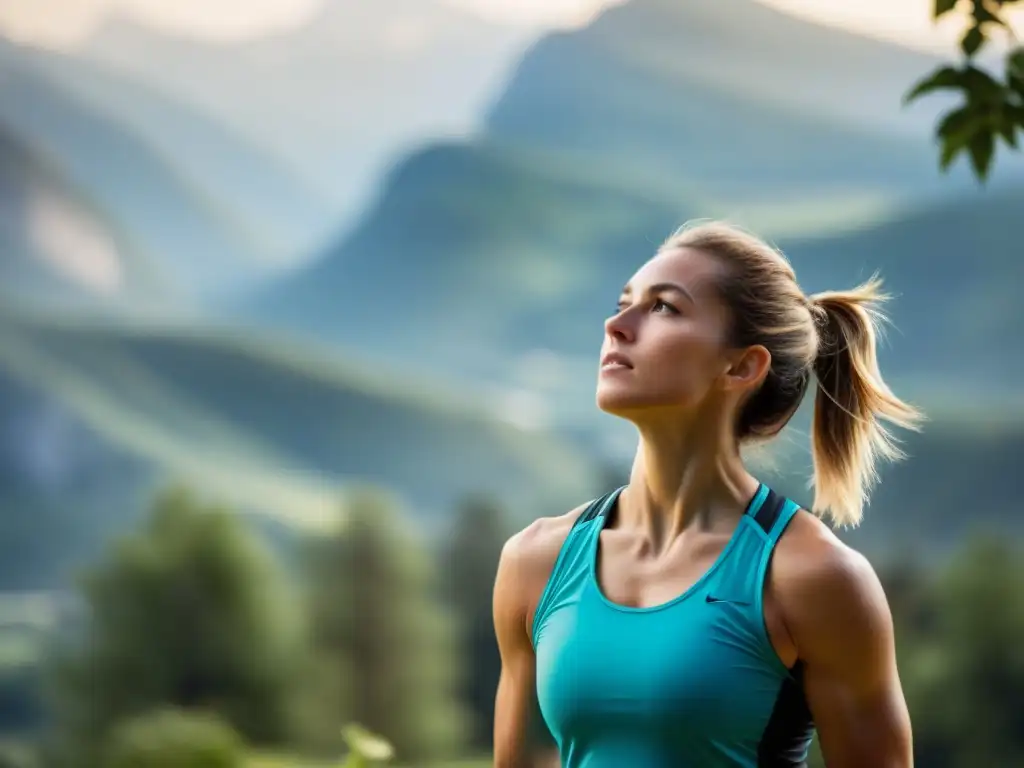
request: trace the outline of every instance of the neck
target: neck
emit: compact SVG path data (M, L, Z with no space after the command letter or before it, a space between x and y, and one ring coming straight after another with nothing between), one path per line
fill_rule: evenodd
M624 491L620 519L623 525L646 529L655 546L659 547L695 523L708 528L724 525L742 515L759 482L745 469L740 457L738 442L728 429L713 429L706 425L694 424L684 428L661 425L640 428L640 439L628 486Z

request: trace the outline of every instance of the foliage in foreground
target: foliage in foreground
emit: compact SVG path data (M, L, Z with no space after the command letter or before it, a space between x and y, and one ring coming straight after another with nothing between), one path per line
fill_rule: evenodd
M969 156L972 168L979 181L984 182L990 173L997 143L1001 140L1010 148L1017 149L1019 136L1024 130L1024 46L1017 45L1006 55L1002 73L993 74L977 66L976 57L988 42L993 31L1002 30L1012 35L1004 12L1007 7L1016 5L1024 0L971 0L969 4L962 4L955 0L934 0L934 15L936 19L969 5L968 25L960 44L963 59L960 64L941 66L914 85L904 98L907 104L925 95L940 91L959 91L960 104L946 113L936 127L936 137L940 147L940 169L947 170L958 156L966 152Z
M244 768L244 751L242 741L230 726L214 715L182 711L174 708L165 708L124 721L114 728L106 748L102 764L103 768Z
M458 700L456 687L461 661L451 620L439 606L436 591L436 571L431 556L387 495L369 490L353 493L346 508L345 525L336 535L315 542L309 554L310 620L319 676L316 686L323 696L310 713L333 738L338 723L357 722L374 731L386 733L399 761L421 764L461 753L465 745L466 716ZM320 740L319 747L334 750L334 742Z
M86 577L82 589L87 615L74 646L64 653L57 670L54 701L59 748L76 768L96 764L99 750L115 726L163 707L205 710L220 717L248 741L258 744L285 744L289 740L298 666L303 659L302 622L293 609L297 603L277 562L235 514L199 503L183 490L162 494L142 529L120 540Z
M0 768L41 768L40 763L32 749L24 745L13 743L0 743Z

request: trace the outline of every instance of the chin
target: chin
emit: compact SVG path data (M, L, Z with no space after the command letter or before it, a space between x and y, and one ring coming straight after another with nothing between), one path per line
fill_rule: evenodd
M652 418L660 420L673 417L669 413L694 411L701 407L700 401L673 392L657 391L629 386L624 386L625 382L615 382L603 381L598 384L596 392L596 404L599 410L610 415L638 424Z
M599 385L596 394L596 405L602 411L611 415L628 419L628 415L643 407L642 398L637 397L636 394L614 387Z

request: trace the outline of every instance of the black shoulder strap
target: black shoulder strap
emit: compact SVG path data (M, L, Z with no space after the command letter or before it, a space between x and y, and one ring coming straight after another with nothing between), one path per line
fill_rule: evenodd
M592 501L574 523L574 528L591 521L600 516L607 516L613 505L608 503L612 496L616 496L621 489L616 489Z
M786 501L784 497L769 488L767 495L754 517L755 521L763 530L766 534L770 534L781 513Z

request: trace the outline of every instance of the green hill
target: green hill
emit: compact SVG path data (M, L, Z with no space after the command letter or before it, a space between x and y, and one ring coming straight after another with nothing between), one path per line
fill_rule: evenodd
M0 428L9 446L0 473L18 481L5 484L2 505L15 513L4 537L14 553L29 540L52 551L81 550L102 535L90 535L85 543L54 534L50 543L34 525L84 527L106 534L140 513L144 499L158 484L177 478L244 510L303 526L319 526L336 520L347 484L380 483L403 495L420 524L446 514L464 492L489 492L528 516L566 507L595 490L589 463L547 435L524 432L501 422L466 398L443 396L407 375L369 374L358 364L270 338L257 339L241 332L195 327L129 329L97 323L85 326L5 314L0 324L0 378L7 403Z

